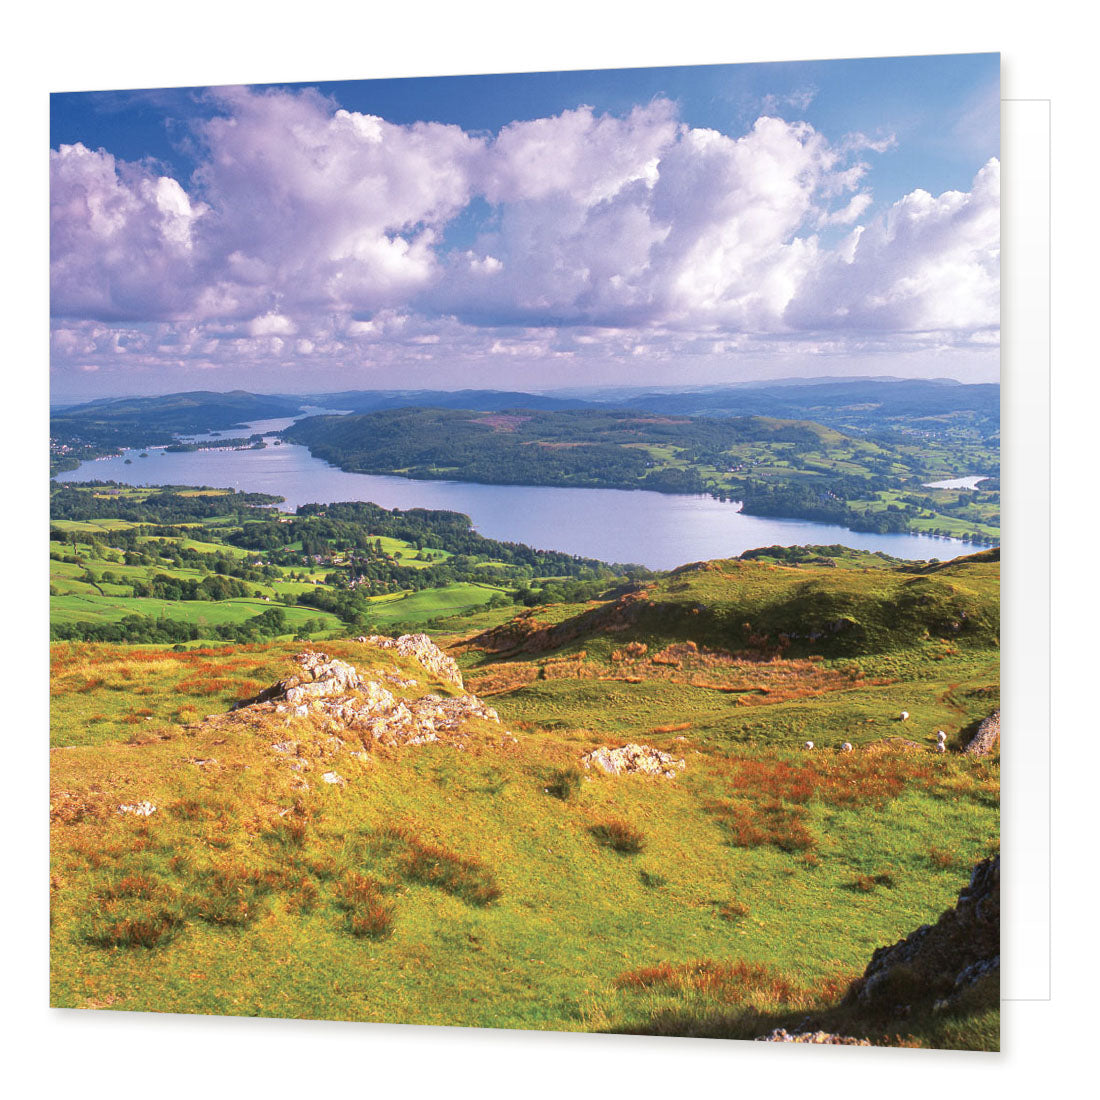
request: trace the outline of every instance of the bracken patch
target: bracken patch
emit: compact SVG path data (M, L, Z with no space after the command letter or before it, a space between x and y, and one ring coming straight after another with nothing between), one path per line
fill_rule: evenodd
M392 933L394 918L392 907L385 902L380 883L373 879L357 872L348 872L336 888L337 902L345 912L346 928L353 936L377 939L382 938Z
M842 979L824 981L811 990L800 987L789 977L762 964L736 961L699 960L682 964L662 963L625 972L616 979L616 986L627 991L657 990L674 993L697 992L723 1003L753 1002L771 1007L807 1007L822 1000L834 999L846 986Z
M484 907L501 897L501 891L491 871L475 860L462 856L440 845L423 842L407 829L392 827L379 834L383 840L397 843L399 850L397 861L399 872L406 880L439 889L472 905Z
M89 912L83 927L83 939L100 947L152 948L169 941L184 921L184 914L175 888L151 876L140 874L128 874L100 889L90 898Z
M229 863L206 869L199 874L197 885L201 892L189 897L190 908L199 919L211 924L235 927L246 927L253 923L263 911L266 897L274 888L282 884L283 876L277 871L253 869L237 863Z
M589 832L600 845L624 854L635 854L640 852L646 847L646 840L643 833L627 822L620 820L609 820L590 827Z
M733 846L751 848L770 845L786 852L804 851L816 846L816 839L805 824L806 810L800 806L785 806L777 801L753 802L743 799L713 799L704 804L704 808L717 818L729 835Z

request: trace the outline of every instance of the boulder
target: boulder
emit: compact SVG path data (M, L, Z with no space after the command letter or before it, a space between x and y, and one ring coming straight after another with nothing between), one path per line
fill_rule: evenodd
M594 766L611 775L640 774L656 775L666 778L676 778L676 769L683 769L686 765L684 759L676 759L672 755L650 746L631 743L618 748L599 747L582 756L581 761L587 770Z
M157 807L149 801L145 800L134 804L119 805L117 809L117 813L144 817L148 817L157 812Z
M984 719L979 726L974 736L964 750L966 754L982 756L987 755L999 744L1000 724L1000 710L997 709Z
M845 997L845 1004L902 1013L915 1002L933 1000L939 1008L947 1006L964 990L982 978L1000 973L1000 905L999 856L976 863L967 886L960 893L955 906L942 914L936 924L922 926L895 945L876 949L862 977L853 983Z

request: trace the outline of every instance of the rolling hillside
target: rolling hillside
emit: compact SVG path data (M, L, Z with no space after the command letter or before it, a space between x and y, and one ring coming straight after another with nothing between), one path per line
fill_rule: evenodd
M598 602L534 608L493 629L460 615L435 634L459 666L425 640L372 638L190 649L64 643L54 647L52 685L52 1004L64 1006L752 1038L814 1019L875 1043L995 1049L998 1044L995 978L934 1005L909 989L906 1012L840 1004L876 947L893 943L953 905L975 862L998 851L998 759L961 752L973 725L997 705L996 560L991 554L925 571L811 553L797 566L765 560L700 563ZM817 638L790 636L806 610L855 625ZM947 731L947 752L936 752L937 729Z

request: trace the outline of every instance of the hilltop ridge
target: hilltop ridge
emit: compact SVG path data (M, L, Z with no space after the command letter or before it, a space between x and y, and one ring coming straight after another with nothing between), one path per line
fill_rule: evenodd
M556 651L575 643L590 643L599 636L621 636L620 641L656 642L691 641L749 655L772 653L842 655L883 653L914 644L948 640L961 645L996 645L999 620L989 598L997 593L999 552L993 551L924 566L901 564L838 569L836 558L781 564L744 557L688 564L652 581L637 584L608 602L553 623L543 623L531 612L475 636L467 644L472 648L502 655Z

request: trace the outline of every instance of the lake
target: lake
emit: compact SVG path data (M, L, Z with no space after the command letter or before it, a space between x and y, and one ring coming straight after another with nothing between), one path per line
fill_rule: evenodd
M976 544L925 535L857 533L843 527L800 520L742 515L738 504L719 501L705 495L670 495L651 491L491 485L446 481L417 481L399 477L344 472L311 455L305 447L286 443L277 446L269 439L266 449L172 453L152 447L142 459L137 451L83 463L79 468L55 475L59 481L105 480L132 485L204 485L285 496L284 510L292 511L300 504L367 500L386 508L451 510L469 515L477 531L486 537L613 562L635 563L663 571L692 561L735 556L749 549L772 545L839 544L909 559L949 558L981 548ZM290 421L262 422L223 434L236 437L280 428ZM204 435L196 440L217 446L217 439Z
M988 476L968 476L938 481L930 483L923 483L923 487L942 489L959 489L975 491L978 485L983 481L989 480Z

